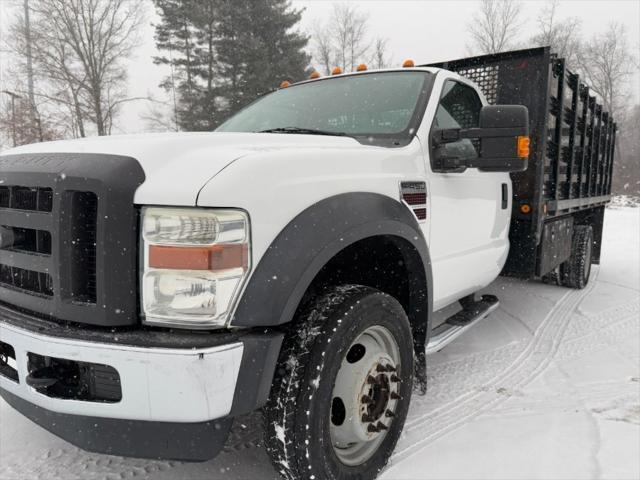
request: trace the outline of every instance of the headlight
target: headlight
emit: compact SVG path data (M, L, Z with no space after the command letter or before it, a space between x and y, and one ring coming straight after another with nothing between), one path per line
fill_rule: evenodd
M143 270L141 282L142 306L146 324L192 328L209 328L226 326L232 308L250 268L250 247L249 220L247 214L239 210L198 209L147 207L142 210L142 238Z

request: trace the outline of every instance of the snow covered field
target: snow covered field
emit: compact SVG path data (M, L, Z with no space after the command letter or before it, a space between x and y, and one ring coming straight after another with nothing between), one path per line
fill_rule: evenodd
M591 282L582 292L538 283L499 278L487 291L500 297L502 307L468 333L429 360L429 394L425 397L414 396L405 430L392 461L381 477L386 480L487 478L516 479L640 479L640 213L640 208L613 208L606 211L602 263L593 270ZM0 402L0 480L62 479L266 479L277 478L260 446L260 415L256 414L238 420L224 453L212 461L201 464L149 461L87 454L45 432Z

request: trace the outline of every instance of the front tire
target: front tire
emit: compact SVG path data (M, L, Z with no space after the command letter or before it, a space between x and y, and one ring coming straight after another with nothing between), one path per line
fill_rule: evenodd
M285 478L290 480L313 479L367 480L375 478L388 461L402 430L408 410L412 388L414 365L412 334L408 319L401 305L393 297L368 287L350 285L333 288L317 300L293 323L283 346L269 400L265 409L265 443L275 468Z

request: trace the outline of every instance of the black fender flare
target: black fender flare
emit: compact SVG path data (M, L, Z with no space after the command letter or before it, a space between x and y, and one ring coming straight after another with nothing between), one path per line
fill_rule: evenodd
M397 239L399 244L418 253L421 265L411 265L413 289L417 292L411 300L411 309L407 313L415 330L417 325L421 334L414 340L423 346L430 331L433 303L431 262L428 247L421 229L413 213L399 201L384 195L364 192L356 192L336 195L322 200L307 208L290 221L274 240L260 260L239 301L231 322L233 327L271 327L285 324L291 321L305 293L321 269L336 255L351 244L364 239L382 235Z

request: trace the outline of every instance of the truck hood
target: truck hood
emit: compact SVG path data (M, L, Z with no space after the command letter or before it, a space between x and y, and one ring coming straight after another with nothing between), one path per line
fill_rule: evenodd
M364 148L357 141L348 137L319 136L290 134L228 133L164 133L158 134L123 135L50 142L28 145L12 149L2 154L61 153L88 153L120 155L135 158L143 168L146 179L136 192L134 201L138 204L176 205L190 206L196 204L198 193L207 182L236 160L245 156L268 151L301 148Z

